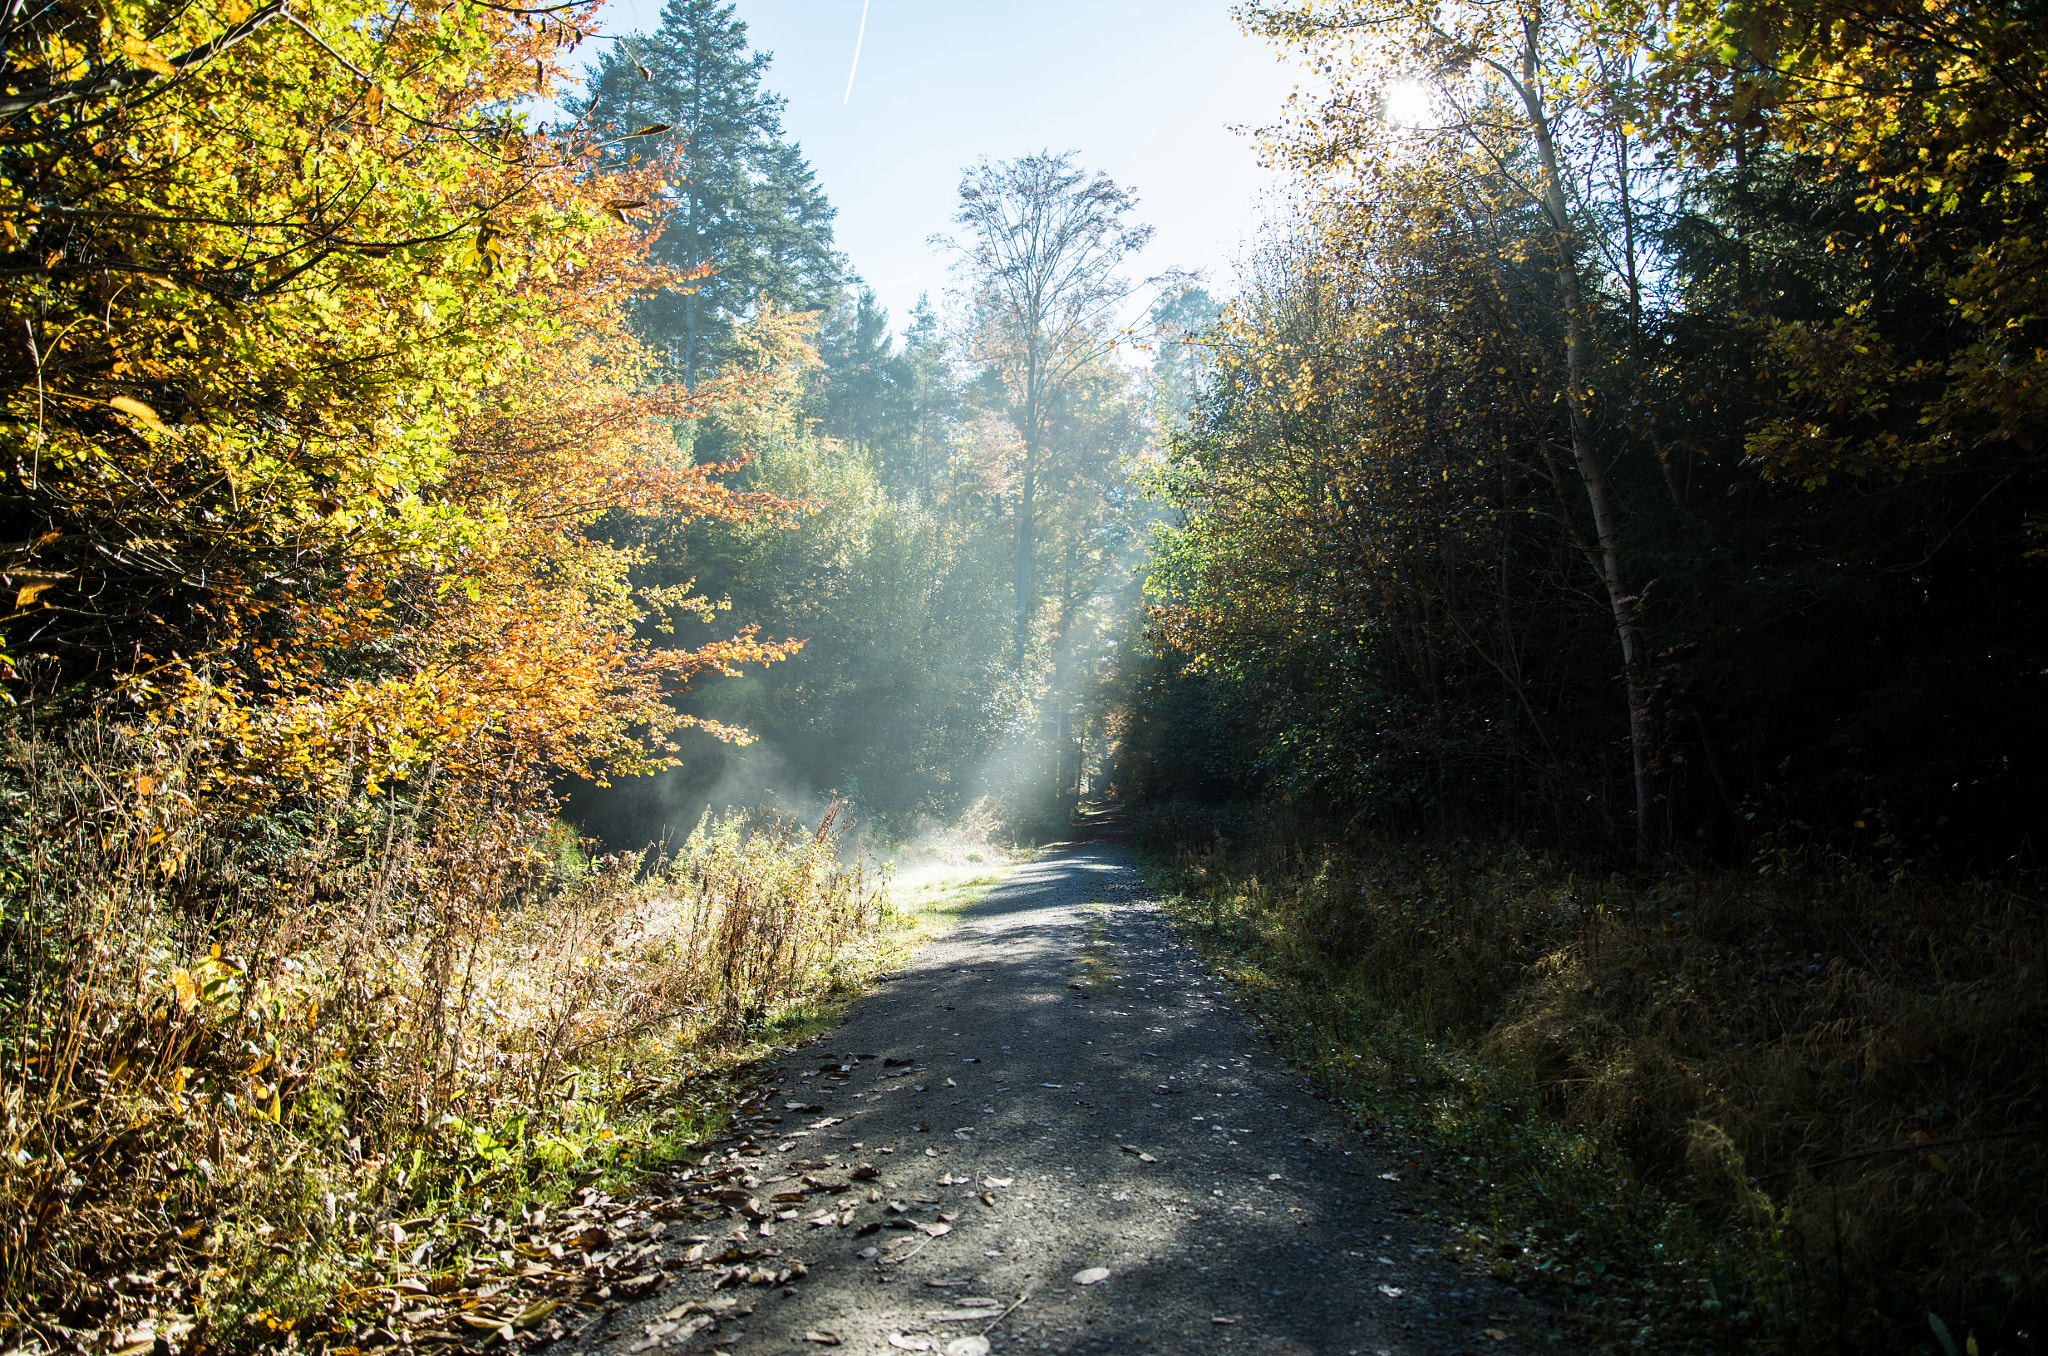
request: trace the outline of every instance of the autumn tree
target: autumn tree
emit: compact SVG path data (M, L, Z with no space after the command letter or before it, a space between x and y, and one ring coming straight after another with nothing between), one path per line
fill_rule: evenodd
M561 60L588 31L585 10L426 12L403 9L228 13L124 11L105 21L45 10L19 31L17 87L56 93L25 102L0 130L9 169L0 210L15 245L4 293L14 337L6 388L7 660L68 699L118 686L129 701L174 722L189 703L210 713L219 797L267 802L334 775L374 787L436 766L446 787L506 766L599 774L659 765L684 717L665 703L694 676L788 653L745 630L687 653L655 651L635 634L649 613L706 607L683 591L636 592L621 556L583 530L610 512L743 518L786 508L775 498L732 492L676 448L675 428L704 414L703 398L651 384L646 352L621 326L634 297L675 283L613 195L646 200L665 182L658 157L616 176L590 173L604 146L578 127L536 131L505 111L508 101L559 78Z
M1620 123L1602 104L1619 93L1612 79L1617 47L1624 56L1635 36L1627 27L1591 25L1534 1L1506 7L1315 0L1302 4L1251 6L1248 21L1275 41L1304 47L1331 85L1319 104L1298 106L1297 120L1278 142L1282 157L1307 173L1368 173L1406 139L1447 137L1475 149L1501 180L1518 185L1544 224L1563 362L1558 397L1570 417L1569 453L1587 509L1588 528L1571 528L1608 601L1620 646L1634 783L1637 860L1650 860L1655 792L1647 645L1637 588L1624 555L1624 528L1607 469L1619 449L1602 438L1595 387L1602 359L1585 263L1599 234L1585 227L1592 164L1606 165L1602 136ZM1391 87L1419 80L1433 99L1423 127L1396 130L1384 114ZM1633 191L1625 168L1619 192ZM1587 76L1604 66L1605 81Z
M1134 193L1077 166L1073 153L1041 153L1006 162L981 162L963 175L955 221L966 232L960 239L940 239L956 256L962 279L967 358L986 376L997 409L1014 434L1013 664L1022 669L1030 643L1040 493L1056 453L1051 433L1080 394L1086 375L1114 352L1121 309L1139 286L1122 269L1151 240L1152 230L1125 221L1138 202Z

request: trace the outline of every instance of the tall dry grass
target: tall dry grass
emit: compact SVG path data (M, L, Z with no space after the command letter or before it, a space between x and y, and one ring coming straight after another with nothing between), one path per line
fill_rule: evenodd
M1445 1178L1490 1179L1499 1229L1530 1228L1549 1248L1507 1247L1491 1263L1515 1275L1545 1253L1561 1274L1589 1275L1602 1227L1613 1259L1644 1281L1605 1328L1658 1346L1938 1348L1937 1322L1959 1347L1974 1333L1983 1352L2025 1350L2048 1311L2048 905L2010 886L1879 877L1852 862L1786 855L1748 871L1675 868L1652 880L1593 875L1501 845L1328 839L1281 814L1216 820L1170 806L1135 824L1180 885L1183 915L1234 959L1302 1056L1343 1097L1394 1116L1408 1096L1412 1123L1441 1137Z
M882 947L887 914L876 876L840 856L840 807L808 826L765 813L705 820L672 858L647 865L631 853L585 863L549 817L544 790L512 777L485 788L426 777L371 797L357 778L323 798L284 795L229 815L209 803L198 768L209 732L137 731L95 722L53 738L14 728L0 744L0 1168L0 1346L111 1347L137 1325L182 1347L235 1346L273 1338L322 1305L348 1271L382 1258L385 1222L465 1201L505 1206L564 1189L580 1171L693 1130L691 1105L666 1095L712 1069L750 1035L823 999Z

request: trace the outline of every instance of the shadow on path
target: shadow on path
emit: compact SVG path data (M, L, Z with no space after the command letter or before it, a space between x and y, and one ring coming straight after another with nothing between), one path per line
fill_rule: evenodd
M942 937L855 1007L841 1029L774 1067L772 1111L691 1171L727 1170L771 1217L685 1237L670 1250L770 1249L808 1264L809 1277L785 1289L740 1285L715 1325L691 1330L687 1309L730 1271L694 1272L650 1300L619 1311L587 1340L606 1351L789 1352L810 1344L866 1353L944 1349L984 1330L993 1352L1503 1353L1530 1350L1543 1313L1515 1293L1436 1261L1444 1241L1415 1219L1368 1139L1280 1067L1153 902L1121 846L1122 822L1108 813L1085 820L1074 840L1015 870Z

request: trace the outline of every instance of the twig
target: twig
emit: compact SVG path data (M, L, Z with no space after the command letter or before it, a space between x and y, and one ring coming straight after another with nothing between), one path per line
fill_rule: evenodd
M908 1252L893 1258L885 1257L877 1259L877 1265L883 1266L900 1264L915 1256L934 1240L928 1237Z
M2037 1135L2043 1133L2038 1130L2017 1130L1990 1135L1961 1137L1944 1140L1905 1144L1870 1150L1833 1159L1749 1177L1748 1182L1755 1183L1770 1180L1802 1171L1816 1170L1858 1160L1889 1154L1931 1149L1955 1145Z
M1030 1292L1022 1292L1013 1303L994 1319L987 1327L983 1329L981 1335L985 1337L1013 1311L1027 1301L1030 1296Z

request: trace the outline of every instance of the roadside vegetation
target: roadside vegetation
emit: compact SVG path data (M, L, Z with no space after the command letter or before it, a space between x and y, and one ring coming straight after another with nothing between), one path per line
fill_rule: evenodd
M907 921L889 908L874 864L841 856L841 805L809 824L762 812L706 820L665 859L582 855L575 840L517 801L394 794L307 808L311 831L217 835L188 812L194 767L185 748L98 725L57 740L14 740L6 750L7 856L14 891L0 1032L6 1050L5 1283L15 1342L118 1347L121 1333L219 1348L348 1321L347 1296L400 1263L451 1250L430 1228L447 1212L513 1215L690 1144L722 1119L731 1081L756 1050L801 1035L896 952ZM462 1265L438 1255L428 1276Z
M1665 1350L1943 1349L1942 1335L1985 1351L2022 1351L2041 1321L2044 1160L2039 1121L2048 1059L2048 930L2041 901L1997 884L1886 880L1845 859L1783 859L1767 872L1681 866L1647 879L1578 871L1542 853L1466 840L1337 834L1279 811L1248 817L1168 804L1139 811L1134 824L1153 876L1187 933L1238 987L1279 1049L1383 1141L1412 1200L1451 1226L1470 1267L1532 1289L1599 1344Z
M1306 0L1243 6L1245 23L1319 72L1263 135L1295 194L1193 352L1195 396L1149 483L1168 508L1147 586L1151 624L1117 712L1116 786L1188 928L1248 987L1281 1044L1404 1148L1406 1182L1470 1232L1471 1261L1540 1286L1602 1343L1623 1348L2018 1352L2037 1348L2048 1303L2042 905L2048 490L2039 266L2048 56L2036 24L1960 5L1514 6Z

